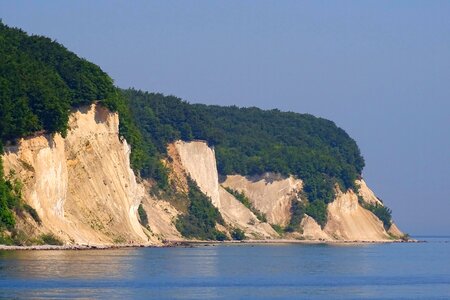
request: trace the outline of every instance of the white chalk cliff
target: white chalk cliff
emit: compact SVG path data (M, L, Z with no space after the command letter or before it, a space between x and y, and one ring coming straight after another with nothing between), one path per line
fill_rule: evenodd
M68 244L102 244L127 243L159 245L165 240L178 240L183 239L174 224L181 211L170 202L149 195L150 183L136 178L130 166L130 146L118 135L119 116L99 105L94 104L74 111L70 116L68 133L66 137L59 135L40 135L21 139L16 146L6 147L3 161L5 174L12 174L23 183L23 200L36 209L43 223L39 225L30 218L25 218L17 224L22 229L35 235L52 232ZM234 228L241 228L249 239L281 239L280 235L270 225L288 226L291 215L290 209L292 201L298 201L303 185L302 181L291 176L287 178L273 174L265 174L252 178L239 175L226 176L220 183L214 150L202 141L183 142L178 141L167 146L170 160L166 165L171 169L170 178L182 192L187 190L186 179L188 175L195 180L201 191L210 197L212 204L219 210L225 221L225 227L220 229L226 232ZM337 191L335 200L328 205L328 221L323 230L312 217L306 215L301 222L301 232L286 237L317 240L385 241L403 235L394 224L388 234L379 219L359 204L357 195L351 190L344 193ZM223 187L243 192L250 200L254 208L267 216L267 222L261 222L253 213ZM363 181L359 181L359 194L366 203L383 205ZM145 227L138 222L137 209L140 203L148 214L149 224Z
M144 188L137 183L129 161L130 149L126 141L119 140L119 116L98 105L94 105L75 110L70 116L68 134L64 139L60 134L31 137L20 140L17 146L7 148L3 157L5 174L9 174L11 169L23 184L23 200L36 209L42 221L42 226L35 226L38 232L52 232L68 243L82 244L143 243L149 240L138 221L136 210L144 194Z

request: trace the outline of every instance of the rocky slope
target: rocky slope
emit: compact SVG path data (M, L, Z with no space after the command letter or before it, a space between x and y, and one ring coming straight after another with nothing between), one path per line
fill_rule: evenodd
M179 205L160 196L151 195L150 191L153 184L149 181L138 180L131 169L129 159L130 149L125 140L119 138L119 116L96 104L73 111L70 117L68 135L64 138L57 133L53 136L43 135L21 139L17 146L7 147L3 158L5 174L12 174L23 183L23 200L36 209L42 221L42 226L28 217L21 218L17 227L30 235L52 232L68 244L87 244L108 245L122 243L159 245L168 240L183 240L175 225L178 216L183 213L183 203ZM226 224L216 226L229 237L231 231L237 228L243 230L248 239L272 239L289 238L315 240L384 241L392 239L391 234L399 237L403 235L394 224L388 234L377 217L358 203L358 196L351 190L345 193L336 190L336 199L328 205L328 220L323 230L312 217L305 215L301 222L301 231L282 236L274 230L271 224L283 227L290 223L292 201L302 201L299 196L303 186L302 181L293 177L284 177L269 173L255 177L232 175L219 179L214 149L202 141L183 142L179 141L168 145L168 158L166 165L170 171L169 178L180 194L187 194L187 177L192 178L221 214ZM360 181L359 195L366 203L382 205L382 203L367 186L364 181ZM226 188L241 192L251 201L252 209L248 208L230 193ZM147 226L140 225L136 210L141 203L148 216L149 222ZM255 214L255 210L265 215L268 222L261 222Z

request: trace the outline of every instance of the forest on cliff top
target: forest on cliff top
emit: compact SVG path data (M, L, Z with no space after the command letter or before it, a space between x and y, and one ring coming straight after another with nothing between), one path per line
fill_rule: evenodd
M355 188L354 182L360 175L364 166L364 160L355 141L343 130L330 121L307 114L255 108L224 107L189 103L173 96L138 91L133 89L121 90L114 86L113 80L96 65L81 58L57 42L43 36L30 36L20 29L8 27L0 21L0 152L4 151L2 145L15 143L17 139L37 132L66 134L68 119L71 109L97 101L120 114L120 132L132 146L131 160L133 169L143 177L155 179L161 189L167 188L167 171L160 161L166 154L166 144L179 139L187 141L197 139L205 140L215 149L220 173L224 175L233 174L251 175L272 172L295 175L304 180L306 195L309 201L331 202L333 198L335 184L339 184L342 189ZM20 202L20 193L7 174L0 173L0 227L12 227L14 222L12 211L24 209Z

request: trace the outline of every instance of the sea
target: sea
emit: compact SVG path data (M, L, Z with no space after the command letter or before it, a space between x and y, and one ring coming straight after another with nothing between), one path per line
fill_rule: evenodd
M0 299L7 299L299 299L450 299L450 237L415 237L425 242L417 243L360 244L329 245L325 244L239 244L203 245L167 248L129 248L102 250L0 251Z

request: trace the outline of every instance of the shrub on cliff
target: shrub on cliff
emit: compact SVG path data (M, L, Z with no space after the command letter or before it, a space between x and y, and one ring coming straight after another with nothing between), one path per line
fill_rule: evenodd
M328 215L327 209L327 205L321 200L317 201L315 201L306 205L304 212L306 214L313 218L322 228L324 228L326 224Z
M244 240L246 239L245 232L242 230L238 228L235 228L231 233L231 238L232 236L233 240Z
M58 245L60 246L64 244L58 237L51 233L46 233L48 234L42 234L40 237L41 240L44 245Z
M364 202L363 207L367 209L373 213L376 217L382 221L384 226L385 230L389 230L389 229L392 224L392 211L387 207L382 205L376 204L371 204Z
M42 223L42 221L37 212L34 208L27 204L24 204L23 207L24 211L26 211L33 219L37 224L41 225Z
M141 203L138 208L139 222L140 220L141 225L143 225L145 227L149 226L148 225L148 217L146 212L142 204L143 203Z
M293 232L299 230L301 221L304 216L305 208L306 210L306 205L302 202L295 199L292 202L290 210L291 216L290 221L288 225L285 230L287 232Z
M0 159L0 233L4 229L12 230L15 225L15 217L13 211L15 209L19 211L21 203L21 197L20 190L21 186L16 182L10 178L5 178L1 158Z
M223 234L218 231L215 227L217 223L224 224L223 218L217 208L213 206L209 198L204 194L201 191L195 182L190 178L188 178L188 189L189 187L188 197L189 201L188 212L179 217L176 223L176 227L181 234L186 237L207 240L223 240Z

